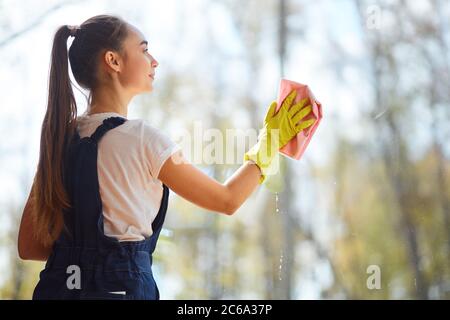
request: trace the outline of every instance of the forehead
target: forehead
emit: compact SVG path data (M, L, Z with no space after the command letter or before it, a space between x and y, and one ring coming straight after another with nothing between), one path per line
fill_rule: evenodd
M127 37L127 41L129 45L140 45L143 40L146 40L144 34L138 29L132 25L129 25L129 29L128 30L129 32Z

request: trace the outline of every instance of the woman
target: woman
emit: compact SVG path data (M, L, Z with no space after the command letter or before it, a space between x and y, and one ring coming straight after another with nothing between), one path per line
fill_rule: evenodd
M19 233L18 249L21 259L47 261L33 295L33 299L159 299L159 292L151 271L153 252L164 221L170 189L194 204L212 211L232 215L250 195L257 185L264 181L276 151L300 131L310 126L313 120L300 122L311 110L310 106L303 108L304 102L291 106L295 96L294 91L285 100L281 109L275 114L276 103L272 103L267 113L258 143L245 154L244 163L223 185L197 169L184 158L178 145L140 119L127 119L129 101L137 94L151 91L158 63L147 50L147 42L137 28L117 16L99 15L87 20L79 26L61 26L54 36L50 74L47 111L42 125L39 162L29 197L24 210ZM89 90L88 108L82 116L77 116L77 109L69 77L69 62L74 77L80 86ZM75 37L67 53L67 38Z

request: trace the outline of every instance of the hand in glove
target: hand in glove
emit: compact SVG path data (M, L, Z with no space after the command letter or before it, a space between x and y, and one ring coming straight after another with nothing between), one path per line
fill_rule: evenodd
M309 127L314 123L314 119L302 121L312 110L311 105L304 107L308 98L303 99L293 106L292 104L295 99L297 93L294 89L284 100L280 109L275 113L277 104L274 100L271 104L264 120L264 126L258 137L258 142L248 151L244 155L244 161L252 161L260 168L261 172L260 184L264 182L266 175L270 173L270 165L273 159L280 149L285 145L301 131Z

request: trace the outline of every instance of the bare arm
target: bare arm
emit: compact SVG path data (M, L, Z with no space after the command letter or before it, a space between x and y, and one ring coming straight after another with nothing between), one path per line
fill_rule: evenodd
M18 237L18 249L19 257L24 260L31 260L46 261L51 253L51 247L47 247L43 246L40 242L35 239L34 234L32 223L31 208L32 210L31 201L31 191L24 209L20 225Z
M250 195L259 184L260 172L259 168L251 162L245 162L223 185L214 179L205 174L183 158L181 151L178 151L164 163L160 171L158 178L160 180L172 190L187 200L201 207L209 210L231 215L235 212Z

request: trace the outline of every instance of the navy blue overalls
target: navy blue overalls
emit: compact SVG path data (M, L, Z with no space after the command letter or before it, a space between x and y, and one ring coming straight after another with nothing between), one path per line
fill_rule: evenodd
M97 170L98 143L104 134L125 122L127 118L111 117L104 120L91 136L82 138L75 132L66 156L66 160L64 184L70 197L72 207L64 212L65 229L55 242L53 249L44 269L40 274L40 279L33 293L33 299L148 299L159 300L159 291L152 273L152 257L165 217L167 209L169 190L167 186L163 184L163 195L159 211L152 224L153 235L145 240L120 242L115 238L109 237L104 234L102 207Z

